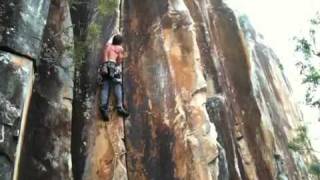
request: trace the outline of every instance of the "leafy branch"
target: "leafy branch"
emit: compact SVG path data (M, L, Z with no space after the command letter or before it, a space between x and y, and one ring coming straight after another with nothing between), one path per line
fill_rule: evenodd
M297 133L296 137L291 140L288 144L288 148L295 152L297 152L301 154L310 154L316 152L316 153L320 153L320 152L315 150L312 148L310 140L307 135L308 134L308 130L306 126L300 126L296 129ZM320 180L320 164L318 160L316 159L315 159L309 164L309 168L308 169L309 173L315 176Z
M315 17L310 20L310 27L307 35L300 37L293 37L297 44L295 50L303 55L303 59L299 61L296 65L300 68L300 74L303 75L303 79L302 83L307 85L307 90L305 96L305 100L308 105L314 106L320 108L320 99L317 95L319 91L320 79L320 67L317 65L319 62L316 57L320 56L320 51L317 46L317 41L320 40L315 38L317 33L316 29L319 29L320 25L320 15L318 12Z
M316 176L318 180L320 180L320 163L319 162L315 162L313 163L309 166L309 170L310 174L315 175Z

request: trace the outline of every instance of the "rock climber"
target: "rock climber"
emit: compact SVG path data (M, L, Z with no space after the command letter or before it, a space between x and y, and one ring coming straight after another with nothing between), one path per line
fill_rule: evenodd
M124 50L122 44L123 39L121 35L117 34L112 36L107 43L104 50L104 55L101 63L99 68L99 72L101 79L101 84L102 88L100 98L100 111L102 115L104 121L109 121L108 112L108 103L109 99L110 91L113 90L116 97L116 109L119 115L125 117L129 116L128 111L124 108L123 103L123 97L122 74L122 64L124 56Z

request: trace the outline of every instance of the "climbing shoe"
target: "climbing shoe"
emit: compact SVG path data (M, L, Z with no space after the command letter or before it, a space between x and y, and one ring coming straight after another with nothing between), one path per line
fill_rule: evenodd
M128 117L129 116L129 112L122 107L118 107L116 108L118 113L119 114L124 117Z
M106 110L102 109L100 110L103 121L107 122L108 120L109 122L108 111Z
M102 114L103 121L107 122L108 121L109 121L108 113L106 112Z

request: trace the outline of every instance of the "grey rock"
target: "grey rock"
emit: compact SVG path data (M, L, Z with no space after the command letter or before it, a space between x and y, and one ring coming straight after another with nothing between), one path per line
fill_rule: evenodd
M11 180L12 174L11 176L13 169L13 164L10 160L9 161L7 157L0 153L0 179L3 180Z
M29 57L33 59L37 59L41 49L41 45L43 30L45 26L50 3L50 0L11 0L13 1L2 0L0 4L0 47L9 51Z
M53 0L49 10L48 20L43 39L42 49L40 58L40 62L37 66L38 74L34 84L34 89L30 104L30 109L28 115L28 124L26 130L26 134L19 174L20 179L60 179L67 180L72 179L71 164L71 126L73 90L73 74L74 70L73 61L73 34L68 2L67 0Z
M22 117L22 114L24 110L24 103L28 97L28 93L32 87L33 73L33 63L28 59L13 55L4 51L0 51L0 85L1 83L0 90L0 159L1 163L0 172L0 179L10 179L12 175L14 166L15 158L18 136L17 132L19 131Z

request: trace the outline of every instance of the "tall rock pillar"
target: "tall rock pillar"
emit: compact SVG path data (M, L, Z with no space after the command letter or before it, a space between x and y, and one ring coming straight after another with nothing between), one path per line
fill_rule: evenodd
M26 120L26 116L34 78L34 64L38 58L41 47L42 36L49 8L50 1L26 0L20 0L6 1L2 0L0 4L0 71L1 75L0 80L1 85L0 88L0 179L5 180L11 180L13 177L15 164L19 164L20 153L24 135L24 127Z

